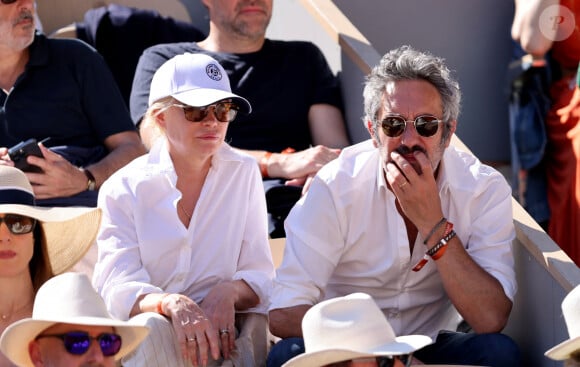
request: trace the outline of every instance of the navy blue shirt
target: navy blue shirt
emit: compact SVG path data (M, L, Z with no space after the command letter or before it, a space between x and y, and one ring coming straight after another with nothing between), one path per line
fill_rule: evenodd
M33 42L29 48L30 58L23 73L18 79L9 94L0 89L0 147L10 147L29 138L35 138L39 141L51 137L44 145L58 153L74 165L81 167L97 162L103 158L108 152L104 144L106 138L117 133L136 130L124 101L111 74L102 57L92 48L84 42L73 39L49 39L41 34L36 34ZM56 206L82 205L89 206L97 206L97 191L85 191L71 197L37 200L37 205Z
M164 62L176 55L187 52L208 54L219 62L228 74L233 92L249 100L252 106L252 113L248 115L239 114L228 128L226 141L236 148L279 152L289 147L299 150L306 149L313 143L308 122L308 110L314 104L330 104L342 109L340 90L337 78L332 72L321 51L312 42L296 41L280 41L266 40L261 50L255 53L239 54L214 53L201 49L193 42L156 45L147 49L139 60L132 89L130 103L131 114L134 122L138 123L147 110L150 84L154 73Z
M82 41L71 39L49 39L38 33L30 47L30 59L23 74L19 77L9 95L0 89L0 146L9 147L29 138L43 139L47 137L52 138L45 145L49 147L64 145L92 148L104 146L104 140L111 135L122 132L135 130L128 111L114 80L102 57L92 48Z

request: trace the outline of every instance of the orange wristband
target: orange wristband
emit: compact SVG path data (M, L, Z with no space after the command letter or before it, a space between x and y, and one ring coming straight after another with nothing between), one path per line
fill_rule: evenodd
M265 178L269 177L268 174L268 162L272 154L272 152L266 151L266 152L262 157L259 165L261 174L263 178Z
M163 313L162 303L165 298L170 294L166 293L159 299L156 305L156 312L161 315L166 316L164 312Z

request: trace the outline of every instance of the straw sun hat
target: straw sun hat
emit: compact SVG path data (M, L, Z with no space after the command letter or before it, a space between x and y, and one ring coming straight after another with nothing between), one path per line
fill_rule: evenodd
M49 262L53 274L59 274L69 269L84 256L95 239L100 222L101 214L100 209L82 207L60 207L48 208L35 206L35 200L32 187L23 172L14 167L0 165L0 214L16 214L31 217L38 220L44 231Z
M2 334L0 338L0 350L14 363L19 366L34 367L28 352L28 345L33 340L43 331L56 324L61 323L90 326L110 326L115 328L115 332L121 336L122 344L120 351L115 355L115 360L119 360L124 356L133 351L148 334L149 330L146 326L133 325L129 322L114 319L108 312L104 302L94 289L86 274L72 272L68 272L49 279L39 289L35 298L32 317L20 320L10 325Z
M422 335L412 335L396 337L392 328L379 307L369 295L364 293L354 293L346 296L334 298L318 303L308 310L303 319L302 326L305 348L305 353L291 359L282 367L308 367L323 366L328 364L360 358L403 355L411 353L423 347L432 343L432 338Z

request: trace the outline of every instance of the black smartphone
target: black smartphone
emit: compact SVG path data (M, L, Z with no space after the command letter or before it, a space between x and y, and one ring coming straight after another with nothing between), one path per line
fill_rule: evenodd
M25 141L21 142L14 146L9 149L8 153L11 159L14 163L16 168L18 168L25 172L32 172L41 173L42 171L38 166L30 165L25 158L31 155L43 158L43 156L37 143L36 139L32 138ZM44 139L43 142L47 140L48 139Z

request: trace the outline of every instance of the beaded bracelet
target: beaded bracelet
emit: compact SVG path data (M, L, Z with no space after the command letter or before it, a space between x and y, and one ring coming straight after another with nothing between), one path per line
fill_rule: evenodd
M430 257L434 260L438 260L445 253L447 242L457 235L453 229L453 225L451 222L447 222L445 231L442 239L434 246L428 250L426 252L422 259L411 269L416 272L421 270L427 263Z
M428 234L423 242L426 245L429 239L440 226L448 220L444 217L431 229L431 230Z
M450 230L452 231L446 236L440 240L440 242L428 251L428 255L434 260L438 260L441 256L442 257L445 252L446 248L446 246L451 239L456 236L456 234L454 230Z

